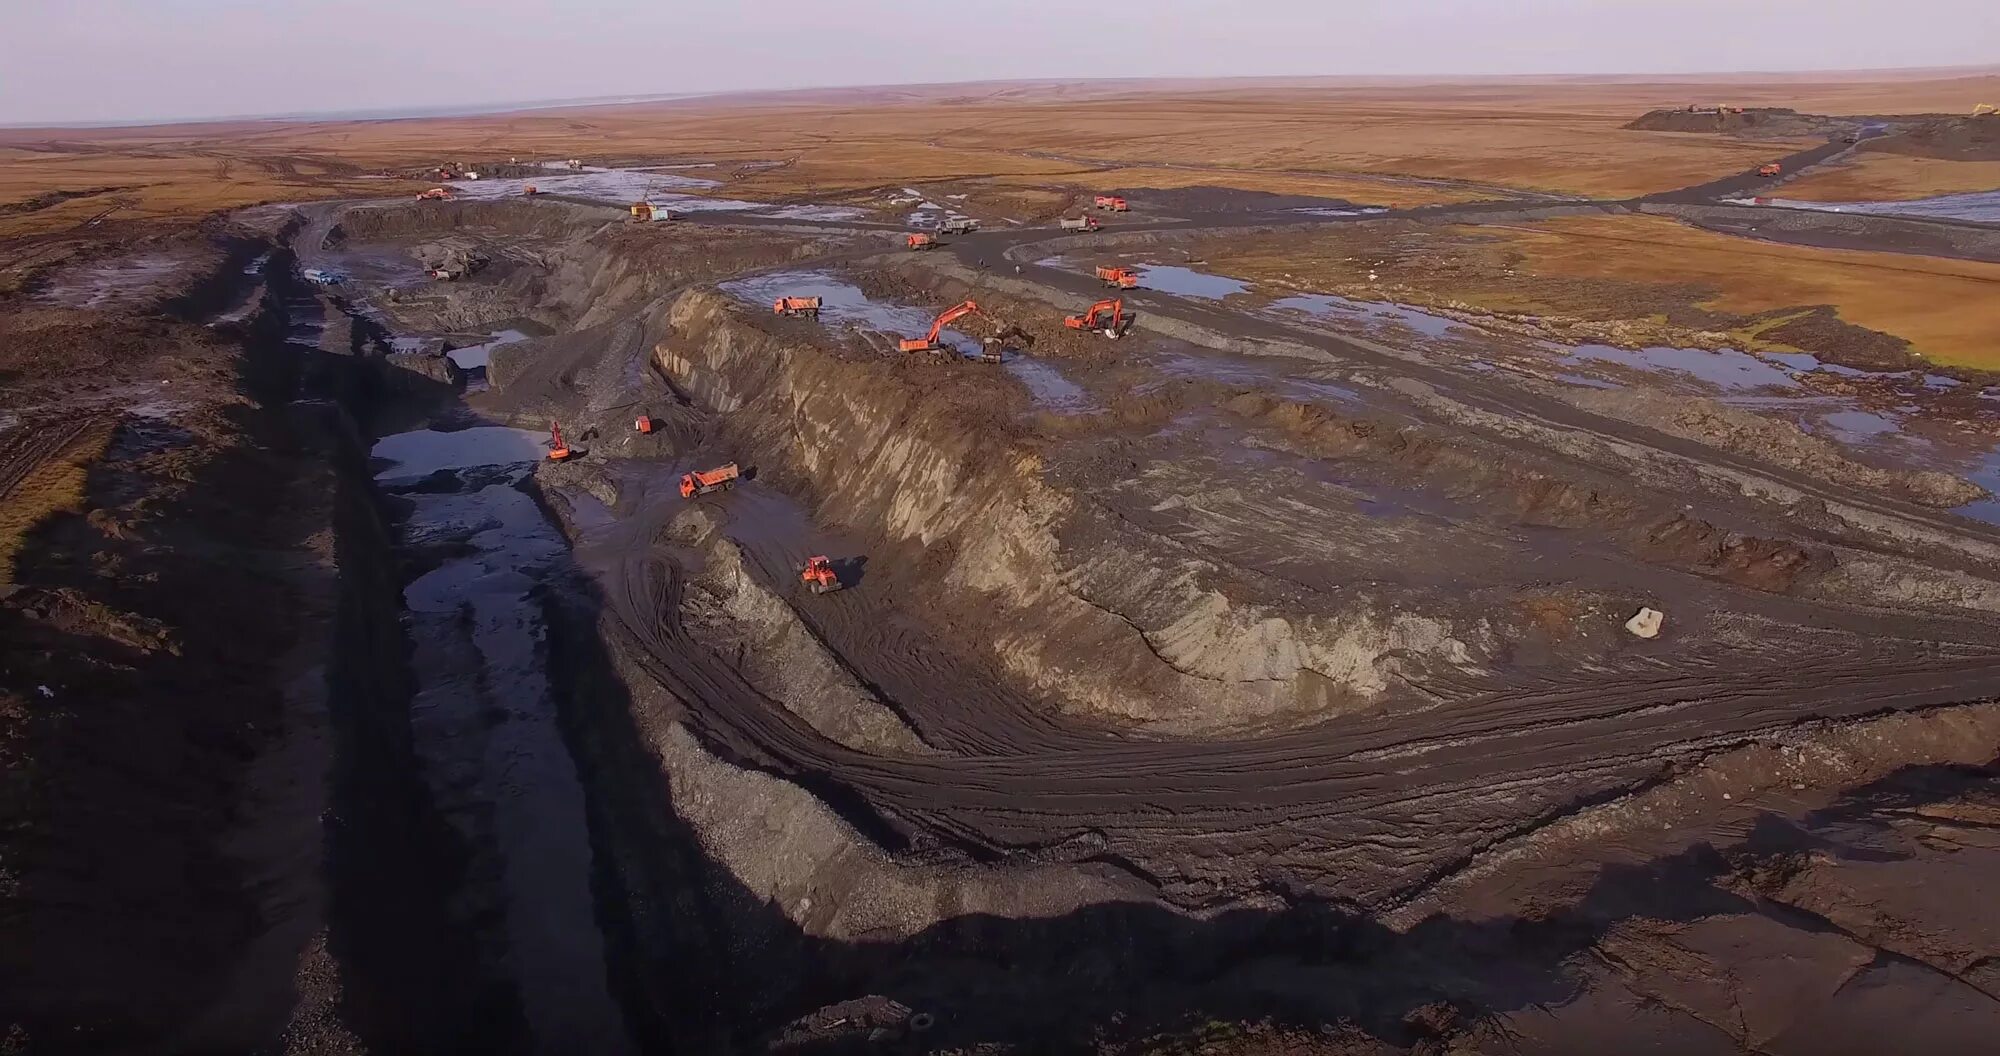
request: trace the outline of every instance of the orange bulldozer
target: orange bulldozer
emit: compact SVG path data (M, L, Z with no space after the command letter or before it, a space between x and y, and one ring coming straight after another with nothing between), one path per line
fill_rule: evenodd
M823 594L842 589L843 586L828 557L824 555L811 556L801 573L801 581L815 594Z

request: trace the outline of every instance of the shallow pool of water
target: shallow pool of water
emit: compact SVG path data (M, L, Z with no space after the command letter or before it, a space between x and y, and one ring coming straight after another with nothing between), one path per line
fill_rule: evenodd
M768 311L777 298L787 296L819 296L822 302L819 320L822 324L876 330L909 339L924 336L943 307L936 309L885 303L869 299L859 288L821 272L800 271L767 273L728 281L717 285L723 292ZM970 357L983 351L981 342L959 331L947 328L940 333L940 344Z
M1140 283L1143 288L1177 295L1216 300L1247 292L1251 285L1248 281L1197 271L1186 267L1146 263L1138 264Z
M389 460L393 464L377 472L376 480L386 481L425 476L440 470L532 463L546 456L548 435L544 433L498 426L482 426L456 430L416 430L382 437L371 450L371 457Z
M1833 412L1819 417L1820 427L1811 431L1823 431L1836 439L1850 443L1866 443L1879 437L1898 434L1902 428L1902 422L1882 414L1856 409Z
M1280 313L1301 314L1322 321L1355 321L1401 325L1427 337L1441 337L1457 329L1470 329L1459 321L1393 302L1364 301L1328 294L1295 294L1273 301L1267 309Z
M1026 387L1037 404L1043 408L1061 413L1075 413L1089 409L1093 405L1087 391L1069 379L1053 364L1017 353L1008 355L1002 367Z
M1384 207L1355 207L1351 208L1335 207L1300 207L1290 211L1303 215L1333 218L1381 214L1388 211Z
M645 200L675 212L730 211L758 212L786 219L837 221L855 219L865 215L862 210L830 206L785 206L689 194L684 191L722 186L718 181L682 175L666 170L683 166L619 169L590 169L524 178L488 179L452 182L448 186L456 198L486 200L520 197L530 183L542 194L556 194L619 205Z
M1759 204L1771 207L1827 212L1858 213L1872 215L1902 216L2000 224L2000 189L1939 196L1907 201L1873 202L1813 202L1769 197L1758 202L1748 199L1732 199L1737 204Z
M528 339L530 335L514 329L504 329L493 333L487 342L454 349L448 353L448 358L462 369L485 369L489 364L491 351L495 348Z
M1333 382L1287 374L1276 365L1266 366L1236 358L1175 353L1166 353L1155 357L1153 361L1163 374L1174 377L1197 378L1250 388L1262 388L1282 397L1305 401L1361 402L1364 398L1357 390Z
M1996 448L1973 460L1970 464L1957 467L1956 471L1966 479L1985 488L1992 493L1990 497L1957 507L1954 511L1971 518L2000 526L2000 448Z
M631 1051L620 1010L612 997L591 883L594 872L581 783L563 738L546 662L548 630L535 590L550 579L568 551L562 537L522 485L532 467L518 466L474 472L453 492L402 491L405 514L398 523L399 541L409 555L449 555L409 581L403 591L413 687L409 719L410 741L436 811L462 840L469 867L461 899L483 907L478 936L515 990L532 1033L553 1048L615 1053ZM460 437L481 429L431 435Z
M1587 344L1569 349L1565 357L1569 361L1605 362L1646 371L1670 371L1686 374L1728 391L1740 391L1764 388L1796 388L1798 383L1791 372L1751 355L1731 349L1714 351L1659 346L1636 349L1625 349L1607 345Z

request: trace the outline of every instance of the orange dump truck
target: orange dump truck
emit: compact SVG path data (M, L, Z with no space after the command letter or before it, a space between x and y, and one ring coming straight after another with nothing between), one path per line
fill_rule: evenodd
M700 470L684 474L680 483L680 492L684 498L691 498L718 490L727 490L741 476L737 463L731 462L710 470Z
M787 296L775 299L773 307L774 314L792 316L805 316L818 317L822 306L822 299L818 296L795 297Z
M1130 211L1127 200L1119 196L1105 195L1097 195L1094 202L1096 209L1118 212Z
M914 233L907 236L907 247L911 250L926 250L934 248L938 243L934 235L923 233Z
M1776 163L1769 163L1760 167L1757 172L1760 177L1774 177L1779 175L1781 171L1781 167Z
M1106 285L1123 289L1131 289L1138 287L1139 281L1137 273L1128 268L1120 266L1098 266L1095 270L1096 277Z

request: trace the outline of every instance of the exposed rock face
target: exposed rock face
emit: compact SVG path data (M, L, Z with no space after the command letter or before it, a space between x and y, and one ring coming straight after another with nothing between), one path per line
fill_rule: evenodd
M385 374L392 385L406 389L420 389L427 383L457 388L463 385L464 372L444 351L413 351L392 353L384 358Z

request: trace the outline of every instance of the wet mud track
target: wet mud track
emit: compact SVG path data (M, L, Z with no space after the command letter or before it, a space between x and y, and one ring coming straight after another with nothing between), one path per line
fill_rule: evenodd
M697 503L741 554L744 570L788 608L826 653L936 753L860 748L838 741L765 688L685 614L700 562L660 537L687 505L670 491L673 475L710 454L681 452L666 460L634 457L616 472L645 475L645 487L620 486L619 517L588 526L575 557L598 577L618 655L677 699L673 715L722 761L790 780L904 864L1084 862L1126 871L1180 907L1214 907L1264 895L1343 901L1375 911L1407 904L1487 855L1576 811L1672 780L1693 764L1748 741L1781 738L1867 717L2000 698L2000 638L1984 619L1837 609L1782 595L1754 595L1733 610L1785 626L1766 645L1731 650L1670 640L1547 677L1516 670L1501 678L1425 678L1394 708L1267 734L1177 739L1126 732L1062 716L999 670L953 625L930 622L895 589L933 571L854 562L846 591L816 598L799 589L798 567L813 552L851 563L872 548L814 523L798 501L759 481ZM1322 346L1362 373L1425 383L1483 413L1730 468L1979 547L1991 534L1962 520L1665 437L1506 385L1486 385L1450 369L1268 320L1150 292L1142 311L1182 317L1224 333ZM1160 535L1214 546L1244 567L1326 591L1309 553L1256 545L1259 505L1210 496L1167 513L1155 510L1171 483L1091 498ZM1308 540L1363 494L1382 521L1472 518L1402 495L1376 481L1314 480L1293 506L1265 512L1281 534ZM1655 590L1676 580L1596 551L1558 554L1565 574ZM1490 525L1473 527L1495 563L1525 562L1560 542ZM1050 237L1038 231L961 240L953 251L970 266L998 263L1006 248ZM534 633L491 627L473 603L474 652L517 655ZM1100 292L1084 278L1037 268L1034 282L1090 300ZM1329 382L1316 394L1330 401L1373 399ZM533 689L534 673L501 680Z
M1781 649L1628 657L1565 681L1440 684L1413 687L1440 702L1424 709L1358 717L1267 737L1202 741L1105 740L993 718L988 730L957 729L945 740L960 756L937 761L858 752L835 744L722 666L678 623L678 571L636 552L617 558L607 572L614 611L646 668L691 706L690 721L728 758L798 779L846 811L865 810L864 829L896 831L905 846L941 845L979 859L1017 854L1075 860L1101 855L1137 867L1172 897L1192 904L1239 895L1270 878L1376 906L1403 901L1481 852L1566 813L1663 779L1706 753L1803 725L1990 699L2000 692L2000 651L1981 620L1830 610L1775 595L1752 604L1805 632ZM1582 411L1561 401L1371 346L1157 293L1127 294L1144 313L1164 313L1225 334L1324 347L1345 363L1428 386L1491 418L1648 450L1688 464L1708 466L1952 540L1973 554L1992 549L1991 533L1956 517ZM1049 233L1008 231L959 239L947 249L975 273ZM1089 278L1023 262L1020 276L1085 302L1102 292ZM918 703L932 689L919 680L893 695L906 715L952 707ZM822 627L828 645L850 654L866 651ZM765 572L782 583L790 555L781 555Z
M802 781L838 806L874 812L854 819L869 831L896 830L905 846L941 845L979 860L1020 854L1082 860L1107 852L1141 865L1166 891L1199 892L1198 901L1246 893L1257 874L1377 907L1401 901L1480 852L1551 817L1663 778L1679 763L1753 736L1816 720L1836 720L2000 696L2000 653L1885 637L1858 651L1850 641L1793 644L1759 670L1735 658L1684 658L1672 668L1640 662L1624 675L1498 691L1449 686L1452 703L1414 714L1361 717L1266 738L1196 742L1136 742L933 760L861 753L833 743L757 691L685 630L678 617L681 572L668 560L633 554L607 570L611 607L643 667L690 707L689 720L730 759Z
M81 438L86 431L99 423L87 416L72 416L61 420L39 420L23 423L0 433L0 501L6 500L23 481L44 463L58 456Z

